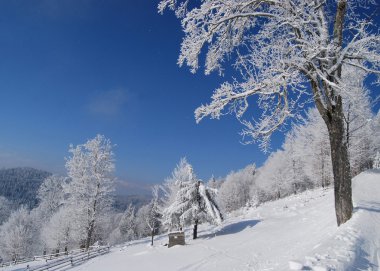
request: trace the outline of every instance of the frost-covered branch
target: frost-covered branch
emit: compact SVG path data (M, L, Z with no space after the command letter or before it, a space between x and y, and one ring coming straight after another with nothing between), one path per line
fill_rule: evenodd
M357 13L357 9L352 1L341 0L334 2L322 0L286 0L282 1L250 0L235 1L231 0L204 0L200 1L162 0L158 6L161 13L167 8L174 10L181 21L185 36L181 45L181 50L178 61L179 65L187 64L193 73L201 67L200 56L205 51L204 73L208 74L216 70L222 75L226 60L233 61L232 65L240 75L231 82L225 82L215 90L210 103L202 105L194 111L197 123L207 116L218 119L225 114L234 114L245 127L243 134L252 136L253 141L260 140L269 141L270 134L281 127L289 117L298 117L299 109L304 106L303 95L312 95L321 115L325 115L334 108L338 94L347 91L341 78L342 65L352 65L360 68L368 73L380 74L380 35L372 31L376 28L370 19L362 20ZM248 112L252 101L257 101L256 111L261 115L253 120ZM278 100L282 100L282 107L277 107ZM368 8L372 3L368 2L362 5Z

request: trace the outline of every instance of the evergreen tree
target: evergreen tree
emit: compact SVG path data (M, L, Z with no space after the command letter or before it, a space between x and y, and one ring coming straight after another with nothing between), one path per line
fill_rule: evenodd
M211 189L206 188L202 181L198 180L194 174L192 166L187 162L185 158L182 158L179 164L174 171L173 176L181 177L175 181L179 188L173 203L164 210L163 216L164 224L168 225L171 229L174 226L181 228L185 226L193 224L194 225L193 232L193 239L197 239L197 231L199 222L206 220L218 224L222 223L222 215L216 203L215 198L216 193Z

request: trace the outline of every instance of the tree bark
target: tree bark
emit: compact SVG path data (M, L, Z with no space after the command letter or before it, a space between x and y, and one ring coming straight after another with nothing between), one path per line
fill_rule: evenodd
M154 236L154 230L152 230L151 233L151 246L153 246Z
M352 198L351 173L347 143L345 139L345 131L343 109L342 100L340 96L337 96L335 104L331 110L327 111L325 118L329 134L334 181L335 206L337 222L338 226L339 226L347 221L351 218L353 209Z
M85 249L88 250L90 245L91 245L91 241L93 233L94 227L94 221L91 221L90 226L89 224L89 228L87 232L87 236L86 240Z
M193 230L193 239L197 239L197 232L198 224L198 220L199 219L195 220L195 222Z
M87 233L86 244L86 250L88 250L91 243L91 241L95 225L96 213L98 199L99 195L100 183L98 182L97 184L95 198L92 208L92 215L89 209L88 212L89 217L93 216L89 224Z

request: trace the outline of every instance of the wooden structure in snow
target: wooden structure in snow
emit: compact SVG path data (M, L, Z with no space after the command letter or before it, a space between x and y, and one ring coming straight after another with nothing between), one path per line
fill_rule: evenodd
M168 248L169 248L176 245L185 245L185 233L181 231L179 232L172 232L168 234L169 236L169 241Z

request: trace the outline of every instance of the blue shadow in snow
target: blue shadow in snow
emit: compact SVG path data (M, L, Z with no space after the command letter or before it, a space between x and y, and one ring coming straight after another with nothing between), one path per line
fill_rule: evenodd
M204 238L204 239L213 237L217 236L221 236L225 235L234 234L242 231L248 228L252 228L253 227L260 222L262 221L260 220L244 220L246 221L242 221L227 225L218 231L214 233L207 234L199 237L200 238Z
M380 204L376 202L364 202L362 203L356 207L354 209L355 212L359 210L364 210L366 211L380 213Z
M359 241L356 246L356 253L354 261L351 267L347 269L347 271L364 270L380 270L379 265L369 261L370 256L365 250L364 252L363 246L364 240L359 240ZM374 253L380 256L380 249L376 249L378 250Z

